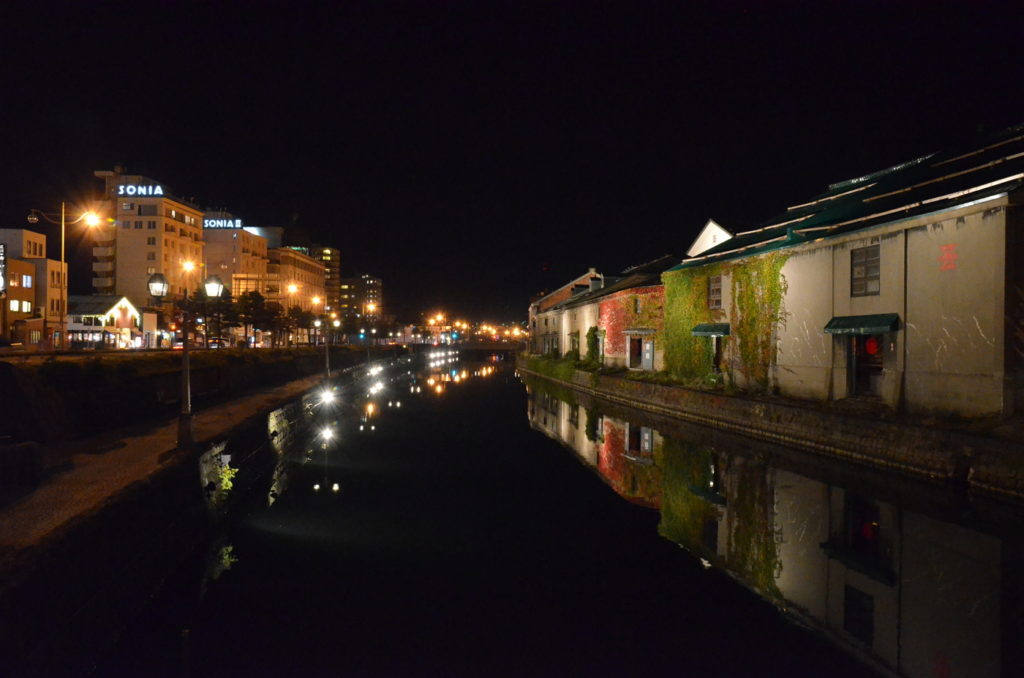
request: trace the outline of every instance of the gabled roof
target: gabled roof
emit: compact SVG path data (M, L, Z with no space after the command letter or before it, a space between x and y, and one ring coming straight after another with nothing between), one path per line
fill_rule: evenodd
M661 273L669 269L676 260L674 255L664 255L655 260L624 269L620 278L605 277L605 287L573 297L553 308L570 308L590 303L600 298L625 290L642 287L661 285Z
M131 315L139 317L139 312L127 297L110 295L68 295L68 311L69 315L93 316L106 316L115 311L121 306L126 305Z
M712 219L709 219L701 231L695 239L685 254L689 257L699 255L711 249L732 238L733 234Z
M963 144L945 151L928 155L873 173L829 185L825 191L809 201L789 207L785 212L751 230L737 233L733 238L683 262L670 270L675 270L798 244L813 239L835 236L906 218L938 211L1012 191L1024 184L1024 123L967 144Z

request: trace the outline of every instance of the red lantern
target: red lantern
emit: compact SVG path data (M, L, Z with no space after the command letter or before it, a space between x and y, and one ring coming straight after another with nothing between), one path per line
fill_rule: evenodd
M880 346L878 341L876 337L871 336L866 339L864 344L865 352L869 355L875 355L879 352Z

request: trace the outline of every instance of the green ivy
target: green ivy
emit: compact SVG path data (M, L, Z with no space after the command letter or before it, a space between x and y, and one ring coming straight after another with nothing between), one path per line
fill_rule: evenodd
M707 308L708 278L719 275L729 277L732 296L729 318L731 335L723 338L723 351L736 351L734 365L744 377L748 388L768 389L771 369L778 359L774 335L775 327L786 318L782 302L789 287L781 271L790 254L783 252L774 252L737 262L718 263L662 273L665 289L665 358L667 371L676 379L699 386L713 386L722 382L715 369L712 343L708 337L692 336L692 328L699 324L724 320L722 311Z
M781 271L789 255L781 252L774 252L733 266L730 272L732 296L731 316L732 320L732 331L738 339L740 360L737 366L750 385L756 385L765 391L769 388L770 368L777 362L777 347L774 338L775 326L784 320L783 301L788 285Z
M599 348L600 330L595 326L591 326L586 333L586 362L597 364L601 362L601 357L599 354Z
M722 274L723 264L713 264L708 266L666 272L661 276L665 287L665 369L674 377L687 382L705 381L715 374L713 362L714 358L709 338L692 336L691 331L696 324L713 322L715 311L707 307L707 290L709 277Z

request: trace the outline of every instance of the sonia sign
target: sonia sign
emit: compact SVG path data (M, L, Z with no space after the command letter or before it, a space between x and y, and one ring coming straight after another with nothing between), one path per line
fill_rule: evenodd
M119 184L117 194L119 196L163 196L164 192L161 185L147 185Z
M243 228L241 219L204 219L204 228L209 229L239 229Z
M6 256L6 245L0 242L0 294L5 293L7 285Z

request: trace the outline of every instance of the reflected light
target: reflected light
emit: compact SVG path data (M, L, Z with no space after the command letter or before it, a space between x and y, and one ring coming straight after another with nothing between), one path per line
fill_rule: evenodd
M330 427L326 427L321 431L321 435L324 440L330 440L333 436L333 431Z
M314 492L315 491L319 491L320 489L320 485L321 484L317 483L313 485Z
M340 490L340 488L339 483L335 482L332 486L332 491L336 493Z

